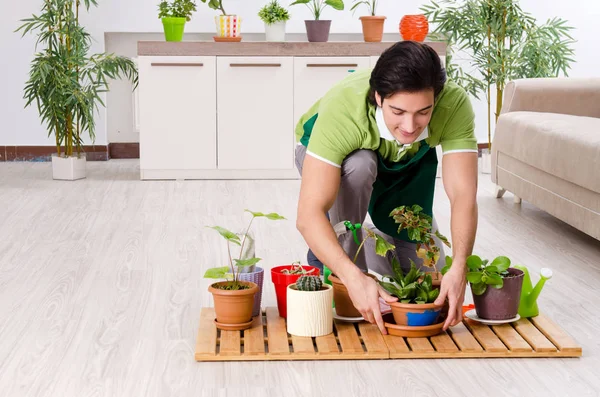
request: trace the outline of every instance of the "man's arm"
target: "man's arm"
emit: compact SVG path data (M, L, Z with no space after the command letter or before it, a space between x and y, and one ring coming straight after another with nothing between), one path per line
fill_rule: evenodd
M477 228L478 212L476 197L478 184L478 174L477 153L469 152L462 153L450 153L443 156L442 172L444 187L451 205L451 239L453 250L453 264L450 271L442 278L442 287L440 295L436 303L443 302L447 296L450 306L447 320L444 326L444 330L461 322L462 318L462 307L466 285L466 259L472 252Z
M379 307L379 295L389 302L396 300L390 296L372 279L362 274L359 268L352 262L338 242L337 236L326 215L336 200L340 184L341 176L340 169L334 166L306 154L302 169L302 178L297 217L297 227L314 254L342 281L347 288L351 299L354 305L367 321L378 325L382 333L386 335L386 331Z

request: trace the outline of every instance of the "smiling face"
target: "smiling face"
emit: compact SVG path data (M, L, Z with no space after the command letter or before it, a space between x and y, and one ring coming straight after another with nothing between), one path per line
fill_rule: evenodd
M432 114L434 102L434 91L431 89L417 92L401 92L394 94L382 101L381 96L375 92L375 96L378 106L382 108L385 123L388 129L394 137L402 144L411 144L420 136L429 123Z

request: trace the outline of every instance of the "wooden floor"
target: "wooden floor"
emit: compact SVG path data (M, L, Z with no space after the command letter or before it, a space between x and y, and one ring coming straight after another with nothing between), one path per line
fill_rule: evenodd
M266 268L305 259L306 246L294 226L300 181L139 181L139 161L132 160L88 163L88 179L75 182L52 181L50 163L0 163L0 397L42 396L284 396L351 396L524 395L593 395L600 390L600 339L595 331L600 325L596 307L600 297L600 243L528 204L514 205L511 193L495 200L489 175L481 175L479 195L479 229L475 252L487 258L503 254L532 269L535 282L541 267L550 267L555 272L539 299L541 310L572 336L583 348L582 358L330 361L199 363L193 357L201 308L212 304L207 288L210 281L201 278L206 268L225 264L225 246L218 235L204 226L217 225L240 230L247 224L243 209L281 212L288 221L257 221L253 227L257 238L256 253ZM449 235L449 205L439 179L435 212L442 231ZM275 306L275 295L267 275L263 306Z

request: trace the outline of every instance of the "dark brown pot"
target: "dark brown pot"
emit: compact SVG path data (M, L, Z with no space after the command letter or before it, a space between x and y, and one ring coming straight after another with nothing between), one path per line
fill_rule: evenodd
M217 327L229 330L240 330L250 328L252 319L252 314L254 302L254 297L258 290L257 283L240 281L239 284L250 286L250 289L238 290L224 290L217 287L227 284L232 282L220 282L212 284L209 288L209 292L213 293Z
M310 42L327 42L329 38L330 28L331 24L331 20L305 20L305 24L307 32L308 40Z
M518 311L524 276L523 271L513 268L509 268L508 271L512 276L503 278L504 285L500 290L488 285L486 291L481 295L473 295L476 312L479 318L491 320L504 320L516 317Z
M349 295L348 291L346 287L339 278L332 274L329 277L333 287L333 293L335 305L336 315L344 317L362 317L362 314L355 308ZM377 279L374 275L367 273L363 273L367 276L372 278L377 281Z

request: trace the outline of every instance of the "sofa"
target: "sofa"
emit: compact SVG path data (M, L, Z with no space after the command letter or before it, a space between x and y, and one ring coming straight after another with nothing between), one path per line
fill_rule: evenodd
M516 204L523 199L568 224L593 237L600 240L600 78L564 78L521 79L509 82L505 88L503 106L495 129L491 153L491 178L497 187L496 196L500 198L506 190L514 194Z

